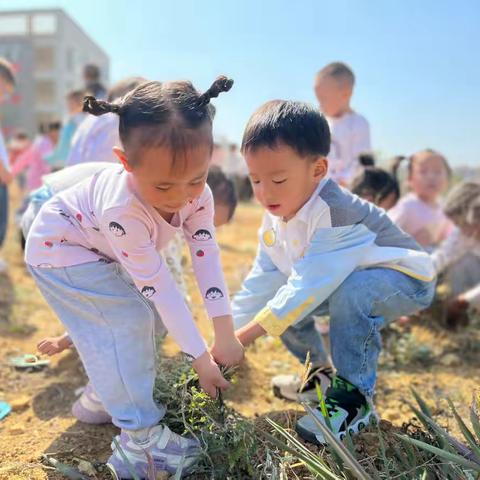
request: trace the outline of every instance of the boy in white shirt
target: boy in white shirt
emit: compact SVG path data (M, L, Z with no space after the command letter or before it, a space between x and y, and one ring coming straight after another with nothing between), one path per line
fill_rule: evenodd
M7 186L12 179L9 169L9 161L7 152L0 125L0 248L1 248L5 237L8 223L8 191ZM15 79L11 65L4 59L0 58L0 104L4 103L14 91L15 83ZM5 271L8 266L0 256L0 272Z
M410 314L427 307L433 298L435 284L432 260L411 237L396 227L383 210L340 187L331 179L327 178L330 135L326 120L316 109L303 103L277 100L265 103L250 118L243 137L242 152L246 161L255 196L266 211L259 233L259 246L253 266L232 304L237 337L245 347L264 334L279 336L288 350L304 363L309 351L312 362L321 361L321 347L312 316L329 314L331 354L336 373L325 393L325 404L334 435L341 440L348 431L353 434L364 428L375 415L371 401L375 387L378 357L381 347L380 329L398 316ZM316 421L326 422L319 408L314 411L316 419L308 415L298 420L296 430L305 440L316 443L326 443Z
M350 103L353 92L355 77L353 72L345 63L335 62L327 65L316 74L314 88L316 96L319 102L319 106L329 125L331 133L331 146L328 158L329 162L329 171L331 178L341 185L349 187L352 181L361 169L358 155L371 151L369 123L364 117L352 110Z

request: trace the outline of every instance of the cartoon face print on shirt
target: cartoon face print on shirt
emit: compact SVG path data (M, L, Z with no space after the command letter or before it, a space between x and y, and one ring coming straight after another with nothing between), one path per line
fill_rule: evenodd
M215 287L212 287L208 289L205 295L205 298L209 300L216 300L224 297L223 293L222 292L219 288Z
M201 241L207 241L213 238L209 231L204 229L199 229L201 230L197 230L192 237L194 240Z
M115 236L120 237L126 235L126 231L125 230L119 223L113 221L109 223L109 229Z
M144 286L141 291L142 295L146 298L149 298L153 296L156 292L155 288L152 286Z

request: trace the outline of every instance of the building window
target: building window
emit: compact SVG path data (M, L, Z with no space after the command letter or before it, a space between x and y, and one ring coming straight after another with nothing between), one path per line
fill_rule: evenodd
M0 31L2 35L28 35L28 24L26 15L4 15L0 17Z
M57 29L57 19L56 15L52 14L35 14L32 18L32 34L37 35L52 35L56 33Z
M54 48L49 46L40 46L35 48L35 71L40 73L41 72L47 72L53 70L55 65L55 57Z

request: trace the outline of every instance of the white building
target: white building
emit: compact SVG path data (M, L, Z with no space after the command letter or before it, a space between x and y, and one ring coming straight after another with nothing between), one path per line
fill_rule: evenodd
M83 69L86 64L95 64L100 68L102 76L101 80L104 85L108 85L109 71L109 58L103 50L61 9L42 10L0 11L0 55L11 62L16 70L17 88L14 97L0 108L0 121L7 137L13 128L23 128L33 135L37 132L40 125L53 120L61 120L66 112L66 96L69 91L84 87Z

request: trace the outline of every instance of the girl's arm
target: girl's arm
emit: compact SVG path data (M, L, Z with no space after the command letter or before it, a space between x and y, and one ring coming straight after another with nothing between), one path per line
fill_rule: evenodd
M132 211L125 212L125 208L112 208L103 213L101 222L103 230L118 260L131 276L138 289L145 297L154 303L166 328L183 351L194 359L192 364L199 376L200 385L206 392L215 397L218 389L228 388L229 384L222 375L218 367L207 350L205 343L198 330L194 320L172 278L165 263L157 251L151 233L154 227L142 213L137 211L132 206ZM133 321L136 319L125 319L125 321Z
M472 245L470 240L462 234L460 230L456 228L440 245L431 255L435 270L438 275L450 265L458 260L466 254Z
M148 224L148 219L142 218L142 213L134 210L126 212L124 208L112 208L103 213L102 220L102 228L110 245L119 261L131 276L138 289L145 297L154 303L166 328L183 351L194 358L200 357L206 350L206 345L197 328L192 316L174 282L164 261L156 249L151 234L153 226Z
M243 357L243 349L235 337L228 290L223 273L220 260L220 250L215 239L215 230L213 222L214 212L213 197L208 185L204 192L192 205L193 212L185 221L183 225L185 237L190 249L193 269L203 298L205 307L213 323L215 334L215 343L212 349L212 354L222 364L230 365L239 363Z

